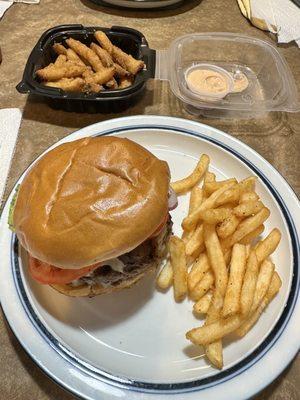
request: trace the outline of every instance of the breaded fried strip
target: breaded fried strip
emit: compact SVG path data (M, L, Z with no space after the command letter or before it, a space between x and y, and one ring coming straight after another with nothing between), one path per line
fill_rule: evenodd
M112 79L114 75L114 71L115 71L113 67L109 68L106 68L101 71L94 73L90 74L85 72L83 75L86 80L88 83L92 82L100 84L100 85L105 84L111 80L113 80Z
M82 66L86 66L86 65L82 59L78 56L76 52L70 48L68 48L66 53L68 61L73 61L77 63L77 64Z
M87 60L95 71L97 72L102 71L104 67L102 63L96 53L91 49L79 41L70 38L66 40L66 42L71 49L73 50L80 56Z
M59 43L55 43L52 47L55 52L59 55L65 55L67 54L67 50L63 45Z
M101 61L104 67L110 67L114 65L113 60L109 53L104 49L103 49L98 45L94 43L91 43L90 48L97 54Z
M65 65L67 61L67 57L65 55L61 54L57 57L57 58L54 64L55 66L55 67L59 68L64 66Z
M110 89L116 89L118 88L118 84L115 78L112 78L111 80L106 83L106 87Z
M86 67L65 63L65 65L61 67L58 67L53 64L50 64L46 67L42 69L36 71L36 73L42 80L49 81L55 81L59 80L63 78L69 78L81 76L84 71L85 71Z
M122 77L120 78L119 89L123 89L131 86L133 82L133 78L131 77Z
M102 48L106 50L109 54L112 54L113 49L113 45L105 33L101 31L96 31L94 34L94 35L96 39L99 43Z
M44 82L45 86L56 88L59 88L65 91L78 92L80 92L84 86L85 82L82 78L64 78L54 82Z
M130 76L130 72L125 69L118 64L116 63L114 63L115 71L115 75L119 77L126 77Z
M120 65L125 69L131 73L131 74L136 75L138 71L142 69L144 66L144 62L140 60L137 60L130 55L122 51L122 50L115 46L113 46L112 55L114 61Z

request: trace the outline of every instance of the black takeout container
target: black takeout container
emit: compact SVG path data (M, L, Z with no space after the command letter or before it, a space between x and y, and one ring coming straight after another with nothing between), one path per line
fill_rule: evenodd
M154 77L155 69L155 51L150 49L147 41L143 34L136 30L130 28L115 26L110 28L94 27L85 27L81 25L74 25L63 25L52 28L43 33L31 53L26 64L22 80L16 87L20 93L26 93L43 97L48 102L50 106L56 109L62 109L73 112L85 112L92 113L101 112L106 113L122 111L136 102L144 90L148 79ZM43 85L36 76L36 71L46 66L55 60L57 56L52 48L53 43L64 43L67 38L71 37L89 46L92 41L96 42L93 35L96 30L101 30L105 32L113 44L121 48L122 50L136 58L144 61L145 67L135 77L133 85L127 88L123 89L106 90L99 93L92 93L88 94L84 93L66 92L60 89L48 87Z

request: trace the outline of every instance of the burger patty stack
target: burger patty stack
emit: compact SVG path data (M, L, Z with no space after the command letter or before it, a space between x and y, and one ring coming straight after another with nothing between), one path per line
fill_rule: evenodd
M20 187L13 215L14 227L20 243L28 251L30 275L39 283L48 284L61 293L71 296L91 296L110 292L131 286L147 273L158 266L166 254L166 244L171 233L172 225L169 213L170 197L170 173L167 163L158 159L146 149L134 142L127 139L110 136L90 137L60 145L46 154L36 162L25 177Z

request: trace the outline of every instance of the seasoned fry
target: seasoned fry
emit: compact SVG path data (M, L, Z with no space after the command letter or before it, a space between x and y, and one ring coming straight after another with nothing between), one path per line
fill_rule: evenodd
M52 47L54 51L55 51L57 55L67 55L67 50L63 45L59 43L55 43Z
M77 64L82 66L86 66L86 65L83 60L79 57L75 51L69 48L68 48L66 52L67 59L70 61L76 62Z
M246 251L245 246L236 243L233 247L231 259L229 278L225 296L224 301L222 312L222 316L225 318L232 315L237 314L240 310L240 297L246 264Z
M102 63L96 53L88 47L79 41L72 38L68 38L70 39L66 39L66 42L71 49L80 56L87 60L90 64L96 73L97 72L102 71L104 67ZM101 82L96 82L99 83Z
M260 225L260 226L248 234L243 237L239 242L241 244L248 245L246 244L251 244L253 240L257 238L264 230L264 225Z
M194 301L198 301L201 297L205 295L207 292L212 286L214 282L214 275L212 271L208 270L204 275L203 277L194 287L189 293L190 298Z
M226 240L230 238L228 247L230 247L237 243L243 238L251 232L258 228L269 216L270 214L270 210L265 207L255 215L247 218L243 221L240 224L236 230L231 237L230 237L224 240Z
M62 54L58 56L54 64L55 66L55 67L59 68L64 66L67 60L67 57L64 55Z
M239 188L240 186L241 193L250 192L248 191L253 191L255 190L256 178L257 177L252 176L242 180L239 184Z
M233 213L238 217L245 217L256 214L264 207L263 203L260 201L249 201L247 202L241 203L237 206L234 208Z
M245 274L241 292L241 297L240 302L242 315L246 315L249 314L253 301L256 285L259 269L259 265L257 259L255 250L251 250L247 262Z
M217 190L225 185L229 183L237 183L237 181L235 178L231 178L226 180L213 182L206 182L204 185L204 189L207 194L210 195Z
M257 201L259 200L259 196L253 191L248 191L250 192L245 192L241 194L240 201L240 203L243 203L251 201Z
M211 303L212 297L212 293L213 292L209 291L203 295L194 305L193 307L193 311L197 314L206 314L208 311Z
M183 229L188 230L192 230L197 223L201 214L202 211L212 208L214 208L217 198L231 186L234 184L232 183L228 183L216 191L208 198L198 207L189 215L183 220L182 225Z
M265 295L267 291L270 284L271 280L275 267L273 263L269 260L265 259L261 265L259 273L257 279L255 291L253 301L251 307L250 313L254 312Z
M133 82L133 78L130 76L123 76L120 78L119 89L124 89L128 87L132 86ZM117 68L116 70L116 75L117 73ZM114 64L115 66L118 64Z
M109 54L112 54L113 49L113 45L107 36L103 31L96 31L94 34L94 35L96 39L99 43L102 48L106 50Z
M216 207L221 206L225 204L232 203L237 204L239 200L240 196L240 189L239 184L235 184L237 185L234 185L228 189L221 195L220 195L216 201L215 205Z
M72 78L81 76L84 71L85 71L85 67L65 63L65 66L57 67L56 65L52 64L51 64L44 68L36 71L36 73L38 77L45 81L55 81L59 80L63 78Z
M270 285L266 294L264 297L256 310L235 332L237 336L241 337L245 336L258 320L260 316L265 309L268 305L273 299L279 291L282 284L281 280L277 272L274 272L271 281Z
M263 241L259 242L256 249L256 253L259 264L260 263L265 259L271 255L276 249L281 239L281 234L279 230L280 229L274 228L270 233Z
M223 221L222 221L220 225L216 227L217 235L218 233L219 238L224 239L233 234L240 222L240 219L238 218L233 214L230 215L230 216Z
M215 283L216 291L220 293L220 297L225 295L228 279L228 275L226 265L220 243L214 227L214 225L204 224L204 240L206 248L209 261L210 264L214 273L215 279Z
M210 267L207 255L204 253L199 256L199 257L192 267L188 275L187 281L188 283L188 287L189 291L192 291L193 289L200 281L204 276L206 272L210 269Z
M189 208L188 214L190 214L202 203L203 199L203 189L197 186L193 186L195 187L193 188L190 195ZM193 234L193 230L188 232L184 230L183 229L182 238L185 242L186 243L190 240Z
M186 243L186 253L189 257L190 256L196 252L197 250L202 249L204 250L203 245L204 241L203 236L203 225L199 225L196 229L191 236L191 237Z
M205 222L211 224L215 224L219 223L223 221L231 216L231 210L227 208L217 208L219 209L215 209L205 210L201 213L199 218L203 220Z
M80 92L84 86L85 82L82 78L64 78L53 82L46 82L45 85L50 87L57 88L61 89L65 91L78 92L76 91Z
M214 366L219 369L223 369L223 355L222 342L223 341L219 340L206 346L205 347L205 352L207 357L212 364Z
M176 301L181 301L185 296L187 292L187 269L185 251L185 246L183 241L176 236L172 236L169 242L170 260L173 270L174 297Z
M164 266L160 272L157 278L157 282L156 280L157 286L161 289L165 290L167 289L172 285L173 281L173 271L171 263L168 261Z
M133 57L122 51L122 50L115 46L113 46L112 55L114 61L126 70L130 72L131 74L136 75L144 66L144 62L141 60L137 60Z
M171 183L171 186L174 191L178 194L184 193L185 192L193 188L203 177L208 167L209 163L209 158L206 154L202 154L204 155L201 155L200 159L196 167L192 173L192 174L185 178L181 180Z

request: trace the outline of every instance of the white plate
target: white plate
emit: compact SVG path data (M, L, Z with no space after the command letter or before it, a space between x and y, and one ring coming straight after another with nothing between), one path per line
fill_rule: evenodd
M121 7L131 8L142 9L161 8L173 5L182 1L183 0L102 0L103 2L114 6Z
M298 297L299 283L298 261L299 257L299 203L293 191L275 169L249 147L228 135L211 127L181 119L153 116L139 116L112 120L92 125L70 135L56 144L92 135L112 134L127 137L143 145L170 165L173 180L185 176L194 166L200 154L204 152L210 155L212 167L218 178L236 177L240 179L254 174L258 176L257 189L263 201L271 209L271 216L266 224L266 233L273 227L279 227L282 233L282 240L273 258L283 283L280 293L272 303L252 331L240 341L226 340L224 350L225 368L220 373L207 364L200 349L193 347L185 338L185 332L200 323L191 313L192 303L187 300L180 304L174 303L172 290L165 294L155 291L153 277L146 278L133 288L111 295L101 296L91 299L73 299L61 295L49 287L40 285L32 281L26 271L26 259L18 247L15 236L8 230L6 222L11 195L4 209L0 226L2 263L0 273L0 294L2 306L11 327L25 349L47 374L67 389L84 398L110 400L128 396L132 399L167 399L171 393L178 400L198 400L200 395L206 399L229 399L240 399L249 397L263 388L279 374L296 353L299 347L300 328L299 313L300 306ZM179 207L172 213L175 233L180 234L180 223L187 210L188 197L180 197Z

